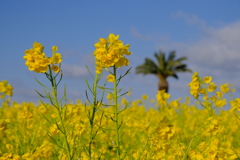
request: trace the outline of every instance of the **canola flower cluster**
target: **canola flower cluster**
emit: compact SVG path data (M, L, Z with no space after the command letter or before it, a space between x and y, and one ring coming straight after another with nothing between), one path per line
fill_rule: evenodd
M131 106L122 113L119 118L122 122L122 126L121 149L123 153L127 153L123 159L130 160L146 159L153 160L179 160L183 159L194 160L237 160L240 156L240 127L239 104L239 98L234 98L228 104L232 105L230 110L221 110L224 106L215 106L214 101L210 101L209 98L202 98L194 104L189 103L191 98L186 97L185 101L179 99L170 101L168 94L159 92L156 96L156 99L149 100L147 95L143 95L142 99L136 100L131 102ZM48 103L38 105L28 102L18 103L13 101L10 106L1 106L0 111L1 115L0 124L0 160L38 160L47 159L52 160L56 159L67 160L67 156L63 149L59 148L53 138L61 139L61 128L57 125L50 122L55 120L58 125L59 121L56 115L56 108ZM74 154L74 159L87 160L89 159L86 149L90 131L90 125L88 119L88 113L91 109L91 104L82 102L78 99L75 103L70 101L65 107L64 121L68 135L67 139ZM101 104L100 109L95 115L95 125L93 129L94 133L97 133L93 143L91 159L115 159L116 155L116 150L114 140L114 132L111 128L115 124L106 117L115 117L111 114L115 107L106 107ZM224 84L211 93L214 95L221 94L221 98L217 97L216 102L234 91L229 84ZM126 103L129 103L128 98L122 98L119 108L124 107ZM202 81L202 86L200 88L207 90L209 89L208 81ZM217 107L210 112L209 108L200 106L209 101L208 106ZM110 106L113 102L113 98L110 93L107 97ZM206 96L200 92L199 94Z
M49 69L53 70L56 73L58 73L60 69L58 65L57 64L61 63L62 59L62 57L60 53L56 53L56 52L58 49L58 47L57 46L53 46L52 49L52 57L47 57L45 53L43 52L44 48L45 47L41 44L37 42L34 42L33 44L33 48L29 49L24 52L25 54L25 56L23 56L23 59L26 60L25 64L28 68L30 71L34 71L38 73L46 73L48 70Z
M167 101L170 97L171 95L165 92L165 90L158 91L158 94L156 96L156 98L158 102L161 106L166 106L167 105Z
M195 99L199 99L199 96L201 96L203 101L202 103L203 107L205 107L209 109L213 109L208 107L212 107L210 106L219 107L224 107L227 103L227 102L226 98L223 98L223 95L229 92L234 92L235 90L236 89L231 89L232 85L226 84L228 83L220 85L220 91L216 91L217 89L217 87L213 81L212 83L212 77L208 76L201 79L198 74L198 72L195 72L192 77L192 81L189 84L190 89L190 93ZM237 104L233 102L235 102L240 101L237 99L229 103L232 105ZM238 108L236 105L235 108Z
M128 66L130 62L129 62L127 58L125 58L125 55L130 55L133 53L129 51L130 44L124 45L123 43L120 39L119 41L119 35L109 34L108 38L99 38L99 41L94 45L96 48L95 52L94 50L94 55L96 58L96 73L101 73L103 68L108 68L114 66L115 66L118 68L122 67L123 66Z
M4 80L0 82L0 99L3 99L7 96L12 96L13 94L13 87L7 82L9 81Z

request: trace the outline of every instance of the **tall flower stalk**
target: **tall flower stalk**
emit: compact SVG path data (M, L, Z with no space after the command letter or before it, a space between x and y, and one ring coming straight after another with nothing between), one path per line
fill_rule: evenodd
M119 94L118 96L119 91L117 87L121 79L122 78L127 74L128 74L129 70L122 76L120 75L118 79L117 70L117 68L119 68L123 66L128 66L130 62L129 62L127 58L125 58L126 55L130 55L132 54L129 50L130 44L124 45L122 41L118 39L120 35L115 35L111 33L112 34L109 34L108 38L99 38L99 42L95 43L96 50L94 51L94 55L96 59L96 73L98 74L102 72L102 69L105 69L111 74L106 77L108 81L113 83L113 89L114 105L113 103L114 111L114 118L111 117L115 124L115 144L114 142L117 152L117 159L120 160L121 158L121 152L120 148L121 144L119 132L120 127L119 122L119 116L120 112L118 109L118 100ZM110 67L113 68L113 72L109 70Z
M70 145L68 141L68 134L66 128L66 124L64 124L64 113L66 110L66 106L62 103L62 99L66 101L66 89L64 89L64 94L63 99L62 97L60 101L58 98L58 86L62 79L62 73L61 69L60 64L62 61L62 57L60 53L55 53L58 49L58 47L53 45L52 50L52 57L47 57L45 53L43 52L44 48L44 46L38 42L34 42L33 44L33 48L29 49L24 52L25 54L26 55L22 58L26 60L25 64L28 68L30 71L34 71L37 73L44 73L51 84L51 89L42 84L40 81L36 80L40 85L44 87L44 89L45 95L40 94L36 89L36 92L43 98L48 98L53 106L55 107L57 111L56 115L59 122L55 121L50 123L55 124L62 134L63 138L63 142L61 138L60 143L56 140L52 136L49 131L49 135L54 142L61 148L66 151L67 158L70 160L74 158L72 157L71 153L71 150ZM61 72L60 77L58 83L56 79L59 74ZM46 106L41 99L42 104L46 107ZM53 72L55 72L55 76L54 74ZM50 122L48 118L47 120Z
M114 112L115 117L114 122L115 122L115 126L116 140L117 156L118 160L120 159L120 153L121 155L120 146L119 130L119 126L118 113L119 115L118 106L118 97L117 82L116 75L117 77L116 69L117 69L114 65L113 69L114 73L113 71L114 79L114 108L115 114Z
M53 97L50 97L50 94L49 97L50 100L52 105L56 107L57 111L57 114L60 121L60 130L63 135L64 139L64 142L67 148L66 151L67 149L67 156L69 160L71 160L72 159L70 146L68 141L67 138L67 134L66 127L63 120L64 120L63 113L63 108L61 107L64 107L59 104L61 103L58 99L57 85L59 85L56 82L56 77L53 76L52 72L49 67L49 70L50 74L48 75L51 82L52 87L52 91ZM50 99L54 98L53 99L53 100Z
M85 80L86 84L87 84L88 88L92 94L93 98L93 102L92 104L88 96L87 92L86 90L86 95L88 100L91 104L91 108L92 107L90 111L88 111L87 116L89 121L90 127L89 136L89 140L87 150L87 152L89 159L90 160L93 158L92 155L93 151L92 148L93 148L92 146L95 139L99 130L95 130L96 123L95 120L96 114L100 107L102 103L104 94L104 91L103 91L100 99L98 99L98 93L99 93L97 89L98 85L99 82L102 77L102 74L97 74L96 72L95 77L92 76L93 80L94 78L94 82L92 86L92 88L89 84L87 80ZM88 70L91 75L93 75L90 72L89 68ZM101 117L99 121L101 122Z

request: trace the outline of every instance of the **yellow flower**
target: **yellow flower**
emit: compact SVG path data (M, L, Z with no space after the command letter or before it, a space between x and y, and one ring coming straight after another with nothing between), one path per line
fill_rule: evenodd
M42 46L43 45L37 42L34 42L33 47L34 51L41 52L43 51L44 47Z
M126 106L128 103L127 99L124 97L121 99L121 103Z
M101 44L107 44L107 40L103 38L99 38L100 41L98 42Z
M127 60L124 56L123 58L120 58L115 64L117 68L119 68L123 66L123 65L128 66L129 64L128 58Z
M189 152L189 155L191 159L202 160L203 160L203 158L202 154L195 150L191 149Z
M6 144L6 148L11 151L12 149L13 151L13 145L9 144Z
M0 133L6 130L7 128L7 124L2 120L0 120Z
M33 118L33 113L30 111L27 110L23 110L18 112L18 116L17 116L19 120L24 120L28 121Z
M176 108L179 108L180 104L178 100L174 100L170 102L169 105Z
M57 46L53 46L52 48L53 52L53 56L51 57L46 57L45 53L43 53L43 50L44 48L41 43L35 42L34 41L33 48L29 49L24 52L25 54L25 56L23 56L23 59L26 60L25 64L28 68L30 71L34 71L38 73L43 73L47 72L50 64L58 64L62 62L62 57L60 53L54 53L58 50ZM54 72L58 72L57 66L56 68L54 65Z
M151 98L150 103L154 103L155 101L156 100L152 99Z
M41 66L46 67L51 64L51 60L50 59L45 57L46 58L42 58L40 64Z
M52 46L52 51L55 53L58 49L58 47L56 46Z
M160 139L165 140L171 140L169 139L173 138L174 135L176 130L175 129L174 125L170 124L169 123L169 122L168 118L164 117L162 121L160 123L156 129L156 135L159 136Z
M5 94L9 96L12 96L13 87L9 84L7 84Z
M13 87L7 82L9 81L3 80L4 81L0 82L0 95L3 99L6 95L8 96L12 96L13 94Z
M26 154L22 155L22 158L25 159L30 160L32 158L32 154L30 153L24 153Z
M62 57L60 53L56 53L52 56L54 57L50 57L52 58L52 64L58 64L62 62Z
M21 157L18 155L14 154L13 159L14 160L21 160Z
M3 80L1 83L0 81L0 92L5 92L6 90L5 84Z
M231 110L236 110L236 108L239 112L240 110L240 98L235 98L234 100L230 101L230 104L232 108Z
M226 93L228 93L230 89L228 86L230 85L227 83L225 84L220 85L220 88L221 92Z
M148 98L148 96L144 94L143 96L142 94L142 99L145 100L149 99Z
M102 66L100 65L95 65L96 71L94 71L98 74L100 74L102 71Z
M198 98L198 94L199 92L203 94L204 94L205 90L200 88L201 86L200 77L199 79L198 72L195 72L192 76L192 80L188 85L190 88L190 94L193 95L194 98Z
M25 50L24 53L24 54L29 55L33 54L34 52L34 50L32 49L27 49L29 50Z
M203 78L204 82L208 84L209 83L212 81L212 77L208 76Z
M78 122L77 125L76 123L74 127L75 129L75 134L78 135L83 135L81 134L85 133L86 128L84 124L80 123L80 125Z
M207 119L208 125L206 126L203 134L207 136L214 135L215 135L219 132L220 128L220 124L219 120L212 117L211 117Z
M98 42L94 44L95 48L94 55L96 59L96 73L101 73L102 69L102 68L106 68L111 67L115 65L118 68L122 67L123 65L128 66L129 64L129 62L127 58L125 58L125 55L129 55L132 54L129 50L130 44L124 45L122 41L118 39L119 37L119 35L115 35L111 33L112 34L109 34L108 38L104 39L105 38L99 38L99 42Z
M200 94L204 94L205 96L206 92L206 89L204 88L200 88L202 89L198 89L198 91Z
M111 33L110 33L108 37L108 42L110 43L114 43L117 39L118 41L118 39L120 35L118 34L119 35L115 35Z
M167 104L167 100L170 98L170 94L166 93L165 90L158 91L158 94L156 95L157 101L158 103L164 106Z
M198 72L194 72L193 76L192 74L192 79L195 79L193 78L198 77Z
M195 79L189 84L191 89L194 90L195 89L199 89L200 87L200 82L196 79Z
M47 72L48 68L48 66L41 66L37 68L36 67L35 72L39 73L39 72L43 73Z
M108 93L106 98L109 100L113 99L113 95L109 93L109 95Z
M208 95L207 95L203 97L203 100L207 100L208 99Z
M220 92L216 92L216 95L218 98L222 98L223 96L224 95Z
M108 83L109 82L114 82L115 78L115 76L111 74L107 76Z
M224 107L227 103L226 99L223 99L215 101L215 106L218 107Z
M55 124L53 124L50 128L50 133L54 136L60 132L60 130L59 130L57 125Z
M212 97L208 100L210 100L214 102L218 99L216 97L212 95Z
M213 83L215 82L211 82L209 86L208 87L208 92L212 92L217 89L217 86Z
M60 69L57 65L52 65L51 70L52 70L56 73L57 73L61 70Z

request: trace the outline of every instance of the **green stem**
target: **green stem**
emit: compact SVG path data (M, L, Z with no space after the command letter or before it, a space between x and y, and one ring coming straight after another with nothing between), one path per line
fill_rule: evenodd
M118 69L114 66L113 65L114 75L114 101L115 113L115 117L114 122L115 120L115 125L116 141L117 155L117 159L120 160L120 153L121 155L120 148L119 133L118 117L118 99L117 92L117 88L116 69Z
M183 160L187 160L188 152L192 144L193 140L196 136L198 131L203 127L206 125L203 125L199 127L195 132L192 138L191 139L191 140L188 146L185 154L184 153L184 157Z
M51 80L50 79L52 86L52 93L54 97L55 104L54 104L57 109L58 113L58 116L60 120L61 127L62 127L61 129L64 136L64 140L67 147L67 155L69 160L73 159L71 157L71 152L69 143L68 143L66 131L63 121L61 109L62 109L59 105L58 99L57 96L57 88L56 79L53 77L51 69L49 68Z
M90 135L89 150L89 159L91 160L92 146L92 145L94 138L93 133L94 121L95 115L97 108L98 103L97 100L97 86L98 78L98 74L96 74L95 77L93 87L94 102L93 105L94 103L92 110L92 114L90 118Z

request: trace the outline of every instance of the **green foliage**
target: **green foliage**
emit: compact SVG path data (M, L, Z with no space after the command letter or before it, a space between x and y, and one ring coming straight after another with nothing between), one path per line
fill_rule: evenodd
M178 78L176 72L191 72L191 70L187 68L187 65L181 62L188 59L186 57L182 57L177 59L175 59L176 56L175 51L171 51L168 56L169 57L164 56L167 55L161 51L158 52L160 53L155 53L154 56L158 62L156 63L152 60L148 58L145 58L145 63L141 65L136 68L136 74L141 73L145 75L148 74L156 74L154 75L160 74L166 79L167 77L172 76L176 78Z

